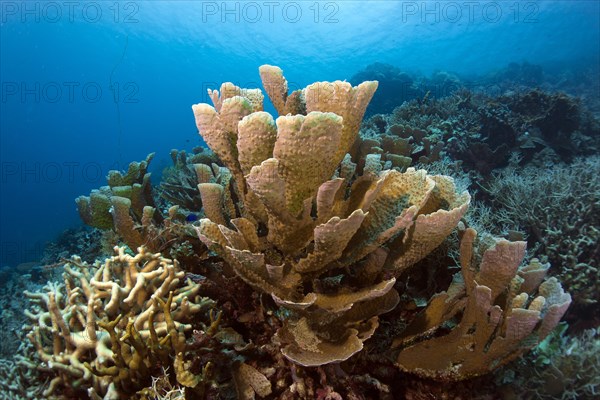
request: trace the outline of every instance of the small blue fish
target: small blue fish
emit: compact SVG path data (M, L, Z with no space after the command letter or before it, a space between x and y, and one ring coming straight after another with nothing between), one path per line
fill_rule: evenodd
M199 219L197 215L193 213L191 213L186 216L186 221L189 222L193 222L198 220Z

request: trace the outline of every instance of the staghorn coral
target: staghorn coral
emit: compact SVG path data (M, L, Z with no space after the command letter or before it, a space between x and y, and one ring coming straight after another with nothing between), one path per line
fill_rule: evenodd
M596 156L585 159L579 159L568 165L557 165L543 171L530 167L519 170L507 169L497 174L483 187L490 195L492 204L497 211L490 215L493 225L526 233L534 250L533 255L556 266L554 273L572 294L575 306L572 311L575 321L582 319L589 320L600 317L600 288L596 282L597 271L600 266L598 262L600 253L600 199L599 191L600 178L597 172L600 167L600 158Z
M13 359L0 358L0 400L36 400L42 398L42 393L45 389L46 383L40 379L38 371L35 370L35 365L28 363L27 368L23 368L18 364L26 362L20 354Z
M28 288L39 286L32 282L32 274L21 274L7 269L3 269L0 275L0 281L2 284L0 287L0 322L2 326L0 333L0 358L8 358L16 352L22 342L22 335L20 331L21 325L26 321L26 317L22 315L22 310L26 304L26 300L21 296L15 297L15 293L19 293Z
M52 378L43 395L48 396L60 393L88 393L90 397L108 399L129 398L148 384L151 372L159 365L171 366L170 354L177 355L176 360L184 361L181 353L185 347L185 332L192 329L186 321L211 307L213 302L197 295L198 287L189 281L182 287L183 274L177 263L141 248L135 256L126 255L123 248L115 248L118 254L93 267L74 258L64 265L64 283L50 283L40 292L24 292L34 304L34 308L24 311L31 323L24 328L29 331L27 336L35 348L39 364L35 367L39 372ZM175 365L178 380L182 380L183 371Z
M506 367L497 374L497 380L506 399L517 396L525 400L534 399L546 400L555 399L568 400L596 398L600 390L600 376L598 369L600 365L600 336L597 329L590 329L576 336L566 336L566 324L561 324L562 326L551 334L535 349L524 360ZM518 395L513 388L519 387Z
M440 176L429 176L423 171L381 171L377 163L365 165L361 176L352 173L351 161L344 157L356 140L361 116L376 87L375 82L366 82L354 88L343 82L323 82L308 86L298 98L305 99L308 115L280 116L276 121L264 112L253 112L249 100L239 96L223 100L220 112L205 103L193 107L200 134L221 158L236 180L237 197L243 203L237 208L243 212L228 225L217 222L223 220L222 215L202 220L198 230L201 240L233 267L238 276L257 290L270 295L278 306L285 325L276 333L284 355L289 359L304 366L319 365L344 360L362 349L362 342L370 337L377 327L377 315L390 310L397 304L399 294L393 289L394 277L421 259L441 243L454 227L467 209L469 198L468 193L456 194L451 178ZM285 110L291 97L286 97L286 82L279 70L261 66L261 75L278 109Z
M404 370L428 377L446 380L464 379L487 373L517 357L526 349L530 348L544 339L558 323L570 305L571 297L563 291L555 277L543 281L548 267L535 259L528 265L520 267L525 253L525 243L485 238L477 240L477 232L469 227L463 234L460 251L461 274L456 276L447 291L434 296L427 307L407 328L403 335L395 340L394 347L402 347L397 359L397 365Z
M38 274L42 277L47 278L58 271L51 271L35 266L25 274L20 271L13 271L9 274L1 274L0 279L2 283L0 287L0 321L2 328L0 335L0 400L38 400L48 383L40 378L40 373L36 369L34 363L29 360L29 356L33 356L34 349L26 338L26 332L21 329L23 324L27 322L27 318L22 311L28 307L28 299L22 295L23 290L41 290L42 285L32 278L32 273Z
M163 369L162 375L156 377L152 377L152 384L151 388L147 390L150 397L155 400L185 400L185 390L181 386L172 384L169 378L169 375L166 369Z

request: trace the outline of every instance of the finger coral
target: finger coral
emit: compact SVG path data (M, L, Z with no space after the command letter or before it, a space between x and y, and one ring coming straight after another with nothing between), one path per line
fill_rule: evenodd
M129 397L148 384L152 370L159 364L170 366L169 354L181 352L185 343L184 332L192 329L188 322L194 315L211 307L211 300L197 296L198 286L188 282L182 286L183 273L177 263L141 248L135 256L126 255L123 248L117 248L117 254L101 264L87 265L75 257L65 265L64 282L59 284L48 284L42 292L25 292L35 306L25 312L30 320L28 338L34 346L40 362L38 369L52 376L52 380L42 395L46 397L66 388L75 392L87 389L91 398L119 399L127 393Z

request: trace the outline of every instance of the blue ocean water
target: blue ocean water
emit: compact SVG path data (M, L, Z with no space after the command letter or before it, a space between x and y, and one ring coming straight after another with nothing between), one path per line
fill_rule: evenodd
M282 67L292 87L300 87L317 80L347 79L373 62L381 62L426 75L441 69L464 75L481 75L504 67L511 62L530 62L552 69L599 66L599 1L264 1L250 2L193 1L57 1L0 1L0 78L1 84L0 119L0 266L11 266L40 259L43 245L66 228L81 225L73 199L104 184L109 169L124 169L130 161L141 160L151 151L157 154L151 169L156 176L171 163L169 152L172 148L189 150L200 143L190 107L194 103L207 102L206 88L218 88L221 82L232 81L241 87L259 87L258 66L267 63Z

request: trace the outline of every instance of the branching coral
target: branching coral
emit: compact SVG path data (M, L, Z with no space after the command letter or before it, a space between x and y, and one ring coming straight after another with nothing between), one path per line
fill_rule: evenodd
M573 295L575 306L588 310L582 313L588 317L590 309L595 309L598 316L600 297L600 288L595 282L599 266L600 248L600 195L599 191L600 179L597 172L600 167L600 158L592 157L585 160L578 160L569 165L558 165L541 172L537 169L527 168L519 171L510 169L496 175L485 187L498 211L491 217L496 225L509 229L520 230L528 234L531 243L537 245L534 255L539 258L547 260L556 266L554 272Z
M558 399L565 400L588 399L596 398L600 392L600 335L597 329L586 330L580 335L573 337L565 335L566 325L556 330L543 341L526 359L503 370L498 378L500 384L509 396L516 395L514 388L518 388L518 398L545 400Z
M45 382L41 381L38 372L32 362L25 359L19 355L14 360L2 358L0 358L0 400L35 400L40 399L45 388Z
M91 398L119 399L126 395L130 396L148 384L151 371L158 365L171 366L169 354L181 352L185 344L184 332L192 329L186 322L194 315L211 307L211 302L196 295L199 287L190 282L181 287L183 274L177 263L141 249L135 256L126 255L123 248L117 248L118 254L95 266L88 265L75 258L65 265L64 282L60 284L49 283L41 293L24 292L36 305L25 313L31 319L28 337L36 349L41 362L38 369L54 377L43 395L48 396L64 389L77 391L88 388Z

